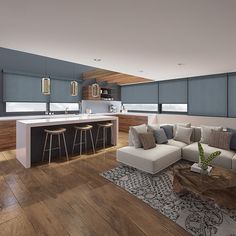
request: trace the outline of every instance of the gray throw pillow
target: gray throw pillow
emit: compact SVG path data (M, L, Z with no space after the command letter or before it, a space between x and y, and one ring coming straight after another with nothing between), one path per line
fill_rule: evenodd
M135 148L139 148L143 146L142 145L139 137L139 133L147 133L147 125L145 124L141 124L143 125L135 126L130 127L131 136L132 142Z
M168 143L168 140L166 135L164 129L160 128L153 131L153 132L155 139L156 143L159 144L164 144Z
M211 130L220 131L224 130L223 129L222 127L212 126L201 126L201 138L200 142L202 143L209 144L210 134L211 136Z
M236 151L236 129L227 128L227 132L228 131L232 133L230 145L230 149Z
M231 132L219 131L211 130L211 134L209 140L209 146L210 146L226 150L230 150L230 143L232 134Z
M145 133L139 133L139 138L141 142L143 149L146 150L151 149L156 147L155 139L152 132L149 132Z
M164 130L164 131L167 137L167 139L172 139L173 137L173 126L169 125L164 125L160 127Z
M183 142L187 144L190 144L191 142L191 140L190 140L193 130L193 128L187 128L180 126L178 126L176 132L174 139L174 140Z

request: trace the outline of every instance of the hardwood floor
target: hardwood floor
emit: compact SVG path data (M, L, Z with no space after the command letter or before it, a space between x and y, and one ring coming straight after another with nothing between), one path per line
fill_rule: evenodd
M121 235L153 235L168 236L179 235L177 236L189 235L184 230L164 216L124 190L118 187L101 177L99 173L114 167L118 165L115 159L115 149L111 147L108 151L87 157L76 158L68 162L54 162L49 165L36 166L30 169L25 169L15 158L15 151L6 151L0 153L0 235L6 236L11 235L33 236L34 235L54 235L58 236L63 235L106 235L110 236ZM120 133L119 146L127 145L127 133Z

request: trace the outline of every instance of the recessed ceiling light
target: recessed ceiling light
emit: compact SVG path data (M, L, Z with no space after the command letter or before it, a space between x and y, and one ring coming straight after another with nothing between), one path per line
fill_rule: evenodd
M185 64L181 63L176 64L179 66L183 66Z
M103 59L99 58L95 58L94 60L95 62L99 62Z
M141 73L145 72L143 70L139 70L140 74Z

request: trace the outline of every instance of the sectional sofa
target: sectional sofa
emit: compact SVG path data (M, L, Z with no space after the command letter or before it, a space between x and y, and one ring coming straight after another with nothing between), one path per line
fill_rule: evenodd
M201 128L192 126L193 130L193 134L191 138L191 144L187 144L173 139L169 139L167 144L157 144L156 147L148 150L144 150L143 148L136 148L133 146L129 146L123 147L117 150L117 161L127 165L131 166L148 173L154 174L164 169L174 163L183 158L184 159L193 162L198 162L199 157L198 150L198 143L201 138ZM225 168L236 170L236 152L230 150L226 150L213 147L203 143L202 145L206 155L210 154L215 151L220 150L222 154L214 160L211 164L221 166Z

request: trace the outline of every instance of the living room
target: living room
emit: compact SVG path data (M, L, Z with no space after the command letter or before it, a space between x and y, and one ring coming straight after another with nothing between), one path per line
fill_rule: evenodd
M235 40L236 4L235 0L223 1L217 0L195 1L182 0L172 1L163 0L149 1L55 1L10 1L1 1L0 16L1 32L0 45L0 235L153 235L180 236L184 235L227 236L236 235L236 68Z

